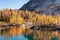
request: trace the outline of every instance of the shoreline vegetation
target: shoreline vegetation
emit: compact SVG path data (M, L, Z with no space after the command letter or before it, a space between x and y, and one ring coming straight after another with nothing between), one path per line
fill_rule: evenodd
M40 29L50 29L48 30L55 29L53 30L58 29L60 29L60 15L57 13L56 13L52 15L47 15L43 13L43 14L36 13L34 12L30 12L26 10L26 11L21 10L17 10L16 8L16 10L8 9L3 9L5 10L0 10L0 28L10 28L12 26L13 27L14 26L18 26L24 28L35 29L39 30Z

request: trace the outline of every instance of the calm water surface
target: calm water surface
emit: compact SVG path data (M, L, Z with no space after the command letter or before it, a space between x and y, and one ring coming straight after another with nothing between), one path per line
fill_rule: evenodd
M42 30L44 31L38 30L33 30L29 29L17 28L19 29L13 28L15 29L11 29L7 30L9 29L1 30L0 31L0 40L60 40L60 31L46 31Z

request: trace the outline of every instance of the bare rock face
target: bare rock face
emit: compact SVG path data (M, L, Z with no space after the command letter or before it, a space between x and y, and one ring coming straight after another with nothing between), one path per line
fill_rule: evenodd
M60 13L60 12L57 11L60 11L60 0L29 0L25 5L24 4L22 8L19 9L22 10L26 10L33 11L43 14L41 13L46 13L48 15L52 15L52 13L56 13L54 12Z

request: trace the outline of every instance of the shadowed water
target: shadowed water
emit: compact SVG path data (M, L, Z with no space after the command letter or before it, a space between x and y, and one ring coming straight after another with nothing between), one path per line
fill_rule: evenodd
M40 30L34 30L23 28L9 28L11 29L6 29L0 30L0 40L60 40L60 31L52 31Z

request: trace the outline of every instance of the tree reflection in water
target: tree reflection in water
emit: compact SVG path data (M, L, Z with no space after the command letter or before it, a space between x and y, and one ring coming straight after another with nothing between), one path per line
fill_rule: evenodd
M11 36L15 36L24 35L24 37L29 39L30 40L60 40L60 32L58 31L52 31L40 30L34 30L28 29L24 28L26 29L22 28L17 28L16 27L8 29L0 30L0 35L1 35L7 38L7 37Z
M42 30L44 31L38 30L40 31L36 30L32 30L31 34L30 32L29 34L30 30L31 29L25 31L25 37L26 37L30 40L60 40L60 35L59 31L46 31Z

